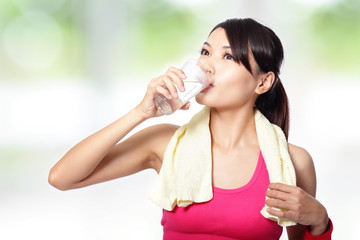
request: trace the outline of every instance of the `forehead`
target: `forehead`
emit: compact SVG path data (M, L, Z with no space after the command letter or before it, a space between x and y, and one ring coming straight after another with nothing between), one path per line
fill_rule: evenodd
M221 28L216 28L208 37L207 42L213 47L217 47L230 46L226 33L225 29Z

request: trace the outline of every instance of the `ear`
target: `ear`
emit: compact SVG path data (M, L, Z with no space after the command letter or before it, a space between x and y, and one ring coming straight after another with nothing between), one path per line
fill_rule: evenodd
M275 80L275 75L272 71L265 73L261 75L260 79L258 80L258 84L255 90L256 93L260 95L267 92L272 86Z

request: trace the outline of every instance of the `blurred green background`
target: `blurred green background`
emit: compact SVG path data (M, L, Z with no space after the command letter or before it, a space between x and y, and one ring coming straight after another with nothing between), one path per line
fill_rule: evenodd
M251 17L272 28L282 40L285 51L285 60L281 77L287 90L291 105L291 120L290 141L307 149L314 158L318 177L318 197L327 208L335 226L334 239L355 239L354 231L359 223L356 199L360 193L348 185L357 181L355 177L360 164L357 160L360 153L360 131L357 120L360 116L357 97L360 87L360 0L323 0L319 1L281 0L222 0L133 0L0 0L0 239L161 239L161 211L148 200L147 196L157 175L148 171L126 178L75 191L60 192L47 185L47 175L50 168L75 143L124 114L139 103L150 80L163 72L170 66L180 66L187 57L196 57L210 30L218 23L232 17ZM152 120L138 127L134 131L159 122L185 123L200 107L194 102L191 110ZM282 239L287 239L284 233Z

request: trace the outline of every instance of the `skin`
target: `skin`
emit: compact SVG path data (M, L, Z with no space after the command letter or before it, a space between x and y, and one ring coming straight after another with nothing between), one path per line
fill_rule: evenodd
M263 73L259 71L254 59L250 56L250 63L255 70L254 76L246 70L244 66L235 62L231 55L231 51L224 29L219 28L210 34L203 47L199 60L212 77L210 87L197 95L196 100L200 103L211 107L210 129L212 138L213 166L213 185L220 188L229 189L237 188L246 184L251 178L255 169L260 149L258 144L254 120L253 106L258 96L269 90L273 83L275 77L273 72ZM150 118L157 117L162 115L154 105L154 96L159 92L169 99L178 97L175 84L180 91L184 90L183 81L186 77L180 69L170 67L164 74L150 81L145 95L141 103L128 113L116 121L81 141L67 152L55 165L51 170L49 176L49 183L60 190L65 190L79 188L129 175L150 168L159 173L162 163L162 158L170 139L179 126L167 124L162 124L149 127L137 133L122 141L125 136L138 125ZM271 198L265 203L271 206L289 210L285 212L269 209L272 215L284 217L297 222L297 226L287 228L289 239L301 239L304 231L303 225L309 225L312 235L319 235L326 231L328 220L326 209L315 199L316 185L315 171L312 159L308 152L302 148L289 144L289 152L296 171L298 186L294 187L278 183L270 183L267 195ZM186 104L182 109L187 110L190 104Z

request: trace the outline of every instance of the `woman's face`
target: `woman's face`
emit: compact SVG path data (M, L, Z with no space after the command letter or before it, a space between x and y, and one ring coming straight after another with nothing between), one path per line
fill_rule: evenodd
M212 76L211 85L196 96L196 99L198 103L212 107L219 108L235 108L240 107L246 104L254 104L257 96L255 90L258 84L258 80L241 64L236 63L232 56L231 48L224 29L222 28L218 28L212 32L203 46L199 60ZM255 69L256 64L254 59L251 56L249 60L252 69Z

